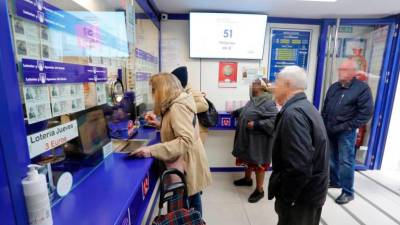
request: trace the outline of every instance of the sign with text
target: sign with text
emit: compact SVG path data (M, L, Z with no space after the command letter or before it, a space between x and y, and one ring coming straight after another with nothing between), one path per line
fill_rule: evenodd
M126 30L125 26L110 26L110 24L120 24L125 22L125 17L123 12L67 12L50 4L43 0L15 0L15 14L18 16L37 23L42 24L52 29L71 34L77 37L79 46L81 47L90 49L94 47L107 46L115 50L113 51L114 56L127 57L128 55L128 49L126 35ZM98 51L91 54L93 56L106 56L102 54L103 48L98 48L102 51ZM91 18L95 18L94 21L86 22ZM100 28L94 24L104 25Z
M301 67L307 70L308 66L309 51L310 45L310 41L312 31L308 30L297 30L275 29L271 29L270 61L269 68L270 66L269 81L275 81L277 75L283 68L287 66L296 65Z
M30 156L32 158L37 156L49 150L57 147L69 141L78 136L78 130L77 121L75 120L40 132L28 136L27 138Z
M142 59L142 60L156 64L157 64L159 59L157 58L159 57L154 56L151 54L138 48L136 48L135 51L135 55L138 59Z
M22 66L24 82L29 85L40 84L74 83L97 82L107 82L107 68L103 67L82 65L40 60L28 59L23 58L22 61Z

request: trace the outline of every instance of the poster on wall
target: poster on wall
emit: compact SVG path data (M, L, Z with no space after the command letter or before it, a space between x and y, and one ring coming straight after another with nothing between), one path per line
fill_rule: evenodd
M83 84L59 84L57 85L50 85L50 91L51 101L52 107L53 117L63 115L80 111L85 109L84 100Z
M373 31L372 33L373 39L373 43L372 52L370 56L368 61L370 62L369 69L369 73L376 75L379 75L381 70L383 60L386 47L386 44L389 26L384 26Z
M15 44L16 48L17 60L20 61L23 57L32 58L40 58L40 43L39 28L37 25L27 21L24 21L18 18L13 17L12 19L13 23L13 27Z
M220 88L236 88L237 86L237 62L219 62L219 72L218 83Z
M106 104L107 100L106 86L105 83L96 83L96 89L97 101L97 105L101 105Z
M362 38L344 38L343 43L343 58L347 58L356 55L360 55L360 54L364 56L365 55L366 43L366 39Z
M271 29L270 51L269 70L269 81L275 81L277 73L286 66L296 65L302 67L307 71L310 52L310 44L312 32L311 30L273 29Z
M26 112L28 119L28 123L30 124L45 120L52 118L52 114L51 110L49 92L47 85L28 85L23 87L23 93L25 102Z
M242 78L243 84L249 84L259 76L259 68L255 67L243 67L241 72L242 74Z

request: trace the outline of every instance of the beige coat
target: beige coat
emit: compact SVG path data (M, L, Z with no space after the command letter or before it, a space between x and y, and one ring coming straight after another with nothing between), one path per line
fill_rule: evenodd
M150 150L153 157L164 161L168 164L172 164L176 161L183 158L184 165L183 167L186 174L189 196L199 193L211 183L211 175L207 158L201 139L200 139L198 126L199 124L197 118L195 126L193 126L193 122L196 115L196 106L192 96L186 93L182 93L163 110L163 114L160 131L162 143L150 146Z
M203 93L197 90L194 90L189 87L186 90L187 93L192 94L193 97L196 105L197 113L205 112L208 110L209 106L205 98ZM200 132L200 136L203 143L204 144L206 139L208 135L208 128L203 126L204 125L199 124Z

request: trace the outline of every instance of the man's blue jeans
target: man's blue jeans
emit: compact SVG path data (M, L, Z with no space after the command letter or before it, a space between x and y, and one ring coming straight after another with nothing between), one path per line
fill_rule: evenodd
M329 136L331 157L330 158L330 183L333 185L338 185L342 187L342 193L344 193L353 196L354 194L354 188L353 190L354 182L355 160L355 151L356 133L355 129L350 131L345 131L334 134Z

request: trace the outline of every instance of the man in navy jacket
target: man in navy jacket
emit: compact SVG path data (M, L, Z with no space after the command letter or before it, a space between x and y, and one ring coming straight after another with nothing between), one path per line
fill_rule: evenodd
M323 109L322 114L329 138L331 155L330 164L330 188L342 188L342 194L336 199L336 203L341 204L345 204L354 199L354 191L353 187L354 183L355 155L356 129L366 124L371 118L373 111L373 102L370 88L367 84L354 78L357 73L356 68L356 64L354 60L348 59L339 66L339 81L331 85L327 93Z

